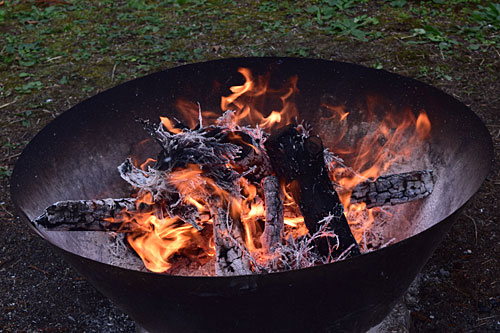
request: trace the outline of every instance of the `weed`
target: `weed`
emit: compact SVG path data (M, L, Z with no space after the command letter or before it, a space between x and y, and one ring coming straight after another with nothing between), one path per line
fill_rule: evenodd
M265 13L277 11L279 8L279 3L274 1L264 1L259 5L258 10Z
M145 1L146 0L130 0L129 2L128 0L127 7L128 7L132 9L143 10L149 10L153 7L151 5L147 5Z
M35 6L31 6L30 10L23 10L18 12L14 14L14 18L18 20L23 24L25 24L25 29L33 29L36 25L45 23L49 22L53 18L63 19L67 17L62 8L57 6L51 6L41 9Z
M4 97L4 98L8 97L12 94L12 90L6 90L4 86L0 85L0 97Z
M282 20L276 20L278 21L270 22L262 22L262 30L265 32L278 32L285 33L285 32Z
M85 93L89 93L95 90L95 87L93 86L88 85L85 85L82 87L82 91Z
M437 79L440 80L452 81L453 80L452 76L448 74L449 70L444 68L440 66L437 66L433 69L425 65L419 67L419 74L416 76L420 78L425 77L432 77Z
M15 90L19 93L25 94L29 94L31 93L35 90L40 91L43 85L40 81L31 81L33 82L29 82L19 87L16 87Z
M310 52L308 48L304 47L300 47L296 48L291 48L286 50L286 54L290 56L308 57L310 54Z
M8 148L6 149L16 150L22 146L24 144L17 142L13 143L8 141L6 141L2 144L2 148Z
M80 60L87 60L91 58L92 56L92 54L88 51L86 49L82 49L77 52L72 54L72 56L75 60L79 61Z
M28 43L21 42L18 36L15 36L7 34L5 37L6 42L4 46L0 51L0 58L1 62L8 65L11 64L17 59L19 66L30 67L41 61L42 51L43 51L39 41Z
M4 9L0 9L0 23L6 22L5 21L7 15L7 11Z
M424 28L416 28L412 30L413 33L412 37L420 37L420 41L424 43L429 41L437 44L441 50L445 50L450 49L453 45L458 45L458 41L454 39L448 37L444 35L441 31L434 27L429 25L425 25ZM408 43L412 44L419 43L411 41Z
M25 127L30 127L32 123L32 119L34 115L32 111L31 110L27 110L29 111L22 112L15 115L20 119L21 124Z
M68 83L69 81L67 77L67 76L64 75L58 82L59 85L64 85Z
M117 19L120 21L129 22L135 21L136 19L136 18L133 14L125 12L117 15Z
M435 70L435 74L436 78L441 80L452 81L452 76L447 73L450 71L445 69L440 66L436 66Z
M492 3L490 0L487 7L479 5L477 10L472 13L472 18L480 24L480 26L496 30L500 30L500 4Z
M11 170L6 166L0 166L0 180L9 179L12 174L12 170Z
M405 6L407 2L405 1L407 0L392 0L391 2L390 0L390 5L393 7L401 8Z
M475 51L479 50L486 51L489 46L500 47L500 36L498 32L500 29L500 4L489 2L487 6L478 5L477 10L472 10L469 8L464 8L463 12L466 14L469 20L470 24L458 27L457 33L463 36L468 42L467 48L470 50Z
M357 39L363 41L367 41L367 37L369 33L360 29L362 27L368 25L375 25L379 23L379 22L376 18L368 17L365 15L352 18L345 18L340 21L332 23L327 30L328 32L333 33L339 33L346 36L351 35Z

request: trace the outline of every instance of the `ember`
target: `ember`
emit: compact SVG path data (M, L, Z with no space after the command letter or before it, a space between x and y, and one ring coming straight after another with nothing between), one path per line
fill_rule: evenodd
M270 89L265 77L253 78L249 70L243 68L238 71L245 77L245 84L231 87L232 94L221 99L222 117L203 110L200 105L180 100L177 105L191 123L187 124L163 116L158 126L143 120L145 128L158 143L161 150L155 159L151 158L139 165L131 157L118 167L121 177L136 189L133 198L59 202L51 206L35 222L51 230L100 230L126 233L127 242L141 258L145 266L152 271L180 275L179 264L187 258L192 271L181 270L183 275L211 274L223 275L240 275L296 269L332 262L360 254L360 245L365 250L384 246L388 242L380 239L367 239L381 206L399 204L426 197L433 191L433 173L429 169L382 176L393 164L403 164L426 139L430 131L430 123L424 110L416 119L410 109L403 118L374 121L369 111L363 118L358 133L349 133L358 140L348 147L334 144L338 149L333 153L324 148L322 138L313 134L310 128L296 119L297 111L293 100L297 90L297 77L293 77L279 90ZM342 105L333 105L327 95L322 106L325 122L334 122L337 130L327 141L339 143L345 134L350 115ZM265 116L257 109L263 98L278 99L280 109Z

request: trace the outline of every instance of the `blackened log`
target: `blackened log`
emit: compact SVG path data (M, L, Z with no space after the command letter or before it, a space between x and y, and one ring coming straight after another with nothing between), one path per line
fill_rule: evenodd
M292 194L300 209L309 232L313 235L319 228L318 222L329 216L334 216L331 220L328 230L334 232L338 237L339 242L336 247L333 239L326 237L317 238L316 245L320 254L338 257L350 248L348 256L356 255L360 253L359 247L352 234L343 212L343 207L329 177L324 159L324 149L320 138L316 136L307 137L299 133L295 127L290 125L282 128L268 138L265 144L273 168L278 177L291 184Z
M109 221L124 210L130 212L136 211L136 203L135 199L129 198L123 198L121 199L80 200L76 201L60 201L48 207L43 214L35 220L35 224L40 225L52 231L72 231L76 230L99 231L117 231L122 227L122 223ZM145 212L151 209L150 206L141 204L140 209Z
M283 238L284 223L283 206L283 194L280 187L280 182L277 176L267 176L262 181L262 187L264 191L266 215L265 227L260 239L263 247L268 252L272 253L282 240Z
M230 215L230 210L219 207L216 203L212 207L214 239L216 254L215 272L217 276L247 275L252 274L251 265L249 258L244 250L243 231L237 220L233 219Z
M433 190L434 186L433 174L432 170L424 170L420 171L415 171L404 173L381 176L374 180L368 180L355 186L351 195L351 203L366 203L367 208L386 205L392 205L404 203L423 198L431 194Z

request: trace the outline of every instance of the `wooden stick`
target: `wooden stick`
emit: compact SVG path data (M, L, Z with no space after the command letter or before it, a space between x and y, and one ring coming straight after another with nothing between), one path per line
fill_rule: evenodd
M233 132L230 132L225 135L227 141L240 147L241 151L232 163L233 167L241 174L245 174L245 177L251 181L260 182L263 178L272 174L272 168L268 157L263 147L259 143L255 141L253 137L248 134L241 131L237 131Z

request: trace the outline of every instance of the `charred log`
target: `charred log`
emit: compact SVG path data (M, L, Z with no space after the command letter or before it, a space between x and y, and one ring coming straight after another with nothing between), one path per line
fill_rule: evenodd
M265 227L260 239L263 247L269 252L274 252L275 248L283 239L284 222L283 207L283 195L281 191L279 179L275 176L269 176L263 179L262 184L263 190L264 190L266 214Z
M216 260L215 269L216 275L221 276L244 275L252 274L251 265L250 261L244 250L243 234L242 229L237 220L234 220L230 215L229 211L222 208L213 208L214 239L216 254Z
M75 230L102 231L116 231L122 228L122 223L116 223L109 220L123 211L135 212L137 207L135 199L127 198L122 199L108 199L92 200L64 201L58 202L48 207L44 213L36 219L34 223L54 231L71 231ZM152 210L150 206L141 204L139 208L144 212Z
M414 171L405 173L381 176L374 180L368 180L357 185L353 190L351 196L351 203L358 203L365 202L368 208L390 204L392 205L404 203L423 198L431 194L433 190L434 186L433 174L432 170L424 170L420 171Z
M315 244L322 255L332 255L336 257L348 250L350 256L360 254L358 245L352 234L343 212L343 207L336 192L329 178L323 155L324 148L321 139L315 136L308 137L300 134L294 126L288 126L279 130L268 138L265 145L274 170L279 178L283 179L291 185L292 194L300 209L307 227L312 235L321 227L317 223L328 216L333 216L328 229L334 231L338 238L338 244L335 244L335 240L326 237L318 238Z

